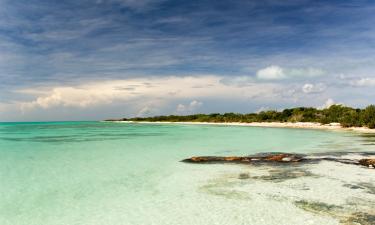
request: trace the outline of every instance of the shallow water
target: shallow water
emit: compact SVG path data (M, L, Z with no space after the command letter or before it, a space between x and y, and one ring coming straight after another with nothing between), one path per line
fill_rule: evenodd
M362 157L355 152L375 152L375 136L355 133L301 129L267 128L204 125L165 125L92 122L58 122L54 123L0 123L0 225L93 225L156 224L185 225L200 224L286 224L375 224L375 171L364 167L331 162L300 165L265 165L261 166L217 164L204 165L181 163L180 160L196 155L246 155L264 152L317 153L352 152L341 157L357 158Z

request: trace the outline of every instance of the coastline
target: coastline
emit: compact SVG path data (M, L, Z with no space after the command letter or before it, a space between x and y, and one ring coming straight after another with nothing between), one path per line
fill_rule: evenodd
M375 133L375 129L372 129L364 127L350 127L346 128L342 127L339 123L323 124L312 122L294 122L296 123L288 122L254 122L250 123L232 122L224 123L226 122L180 122L158 121L154 122L150 121L117 121L104 121L107 122L132 123L149 124L171 124L194 125L213 125L236 126L260 127L280 128L284 128L315 129L327 130L340 131L350 131L362 133Z

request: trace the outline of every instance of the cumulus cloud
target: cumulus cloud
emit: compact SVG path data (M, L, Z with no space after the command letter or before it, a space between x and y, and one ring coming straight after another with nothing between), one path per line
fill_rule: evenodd
M338 103L334 103L336 102L332 99L331 98L327 99L325 103L319 107L317 108L321 109L325 109L328 108L333 105L335 105Z
M356 80L351 81L350 83L352 86L363 87L375 87L375 78L371 77L366 77L368 78L363 78Z
M195 100L193 100L193 101L186 105L182 104L178 104L176 108L176 112L179 114L188 114L193 113L203 105L203 103L199 101Z
M323 84L321 83L315 84L307 83L303 85L302 89L303 93L307 94L314 93L319 93L323 92L326 88L327 87Z
M259 70L257 71L256 76L258 79L267 80L276 80L285 79L286 77L286 76L282 67L272 65L272 66L267 67Z
M72 87L58 87L43 91L37 90L36 91L30 90L23 90L19 92L40 95L35 100L28 102L23 102L21 105L21 109L24 111L37 107L45 109L54 107L58 106L83 108L101 103L110 103L114 96L115 92L111 92L108 87L105 87L105 85L98 85L98 89L94 88L94 86L85 86Z
M325 71L322 70L317 68L283 68L279 66L275 65L272 65L265 68L261 69L256 72L256 77L260 80L279 80L297 78L309 78L314 77L321 76L325 74Z
M131 100L142 99L142 102L147 102L156 101L161 102L176 101L180 99L218 98L223 99L265 98L271 98L279 97L274 91L276 86L271 84L261 84L254 86L249 86L239 87L225 84L221 82L223 77L210 75L195 77L167 77L139 78L120 80L114 80L88 83L75 86L62 86L46 88L43 89L38 87L31 89L27 89L19 90L18 92L29 96L33 96L34 100L18 102L23 111L30 110L37 108L46 109L56 107L66 107L85 108L109 104L115 102L123 102ZM188 106L184 106L189 110L197 109L202 103L198 101L192 101ZM146 108L142 113L147 112Z
M214 102L219 100L225 103L237 102L257 104L257 106L278 105L292 102L300 104L300 99L306 99L308 96L302 93L316 93L324 90L324 85L319 83L313 83L284 85L286 83L256 82L248 83L248 85L234 85L229 83L223 82L224 76L214 75L203 75L199 76L178 76L142 78L132 78L117 80L106 80L84 83L77 85L53 86L36 86L32 88L18 90L17 93L20 97L18 101L12 101L11 104L21 110L27 115L46 114L49 112L90 112L91 110L106 109L109 107L116 109L117 114L111 112L106 114L111 116L121 115L122 111L127 116L150 116L154 115L176 113L181 114L196 113L203 105L202 99L205 103L205 108L212 109L210 102ZM319 105L319 100L309 102L313 105ZM254 108L249 107L246 109L255 110ZM335 103L330 103L331 99L326 105Z

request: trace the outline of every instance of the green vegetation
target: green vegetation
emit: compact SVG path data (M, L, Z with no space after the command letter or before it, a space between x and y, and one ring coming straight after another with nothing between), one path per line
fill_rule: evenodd
M163 116L147 117L124 118L123 121L149 121L154 122L158 121L181 122L242 122L246 123L253 122L316 122L324 124L333 123L339 123L344 127L362 127L375 128L375 105L371 105L363 109L357 109L340 105L332 105L331 107L324 109L318 109L310 107L302 107L287 109L280 111L270 110L272 111L264 111L257 113L244 114L234 113L227 113L221 114L217 113L209 114L200 114L180 116L176 115Z

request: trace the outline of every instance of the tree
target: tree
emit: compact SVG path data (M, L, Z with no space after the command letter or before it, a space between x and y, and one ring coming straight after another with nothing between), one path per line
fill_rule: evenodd
M264 111L257 113L244 114L232 113L226 113L222 114L218 113L206 114L199 114L180 116L175 115L147 117L145 118L137 117L128 119L124 118L123 120L143 121L163 121L184 122L188 121L197 122L272 122L277 121L284 122L288 121L293 122L319 122L325 124L336 122L340 123L343 127L364 126L371 128L375 128L375 105L371 105L363 109L356 109L341 105L334 105L330 107L322 110L309 107L300 107L289 109L285 109L281 112L274 110Z
M361 123L369 128L375 128L375 105L370 105L363 110L362 111L360 117Z

